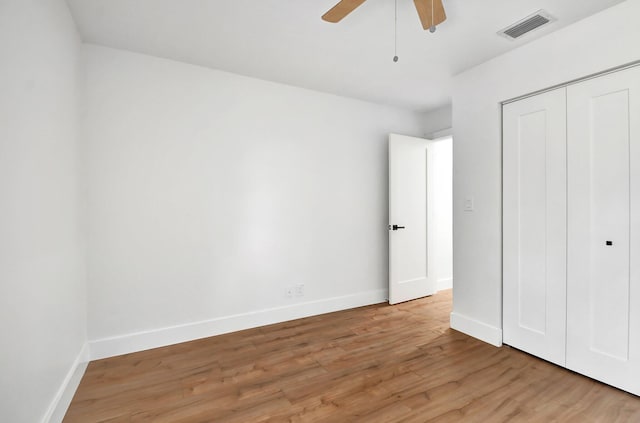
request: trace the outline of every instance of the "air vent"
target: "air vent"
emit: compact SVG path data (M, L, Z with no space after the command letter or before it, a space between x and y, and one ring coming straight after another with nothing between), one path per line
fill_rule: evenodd
M530 32L556 20L556 19L547 12L543 10L540 10L498 32L498 34L511 40L517 39Z

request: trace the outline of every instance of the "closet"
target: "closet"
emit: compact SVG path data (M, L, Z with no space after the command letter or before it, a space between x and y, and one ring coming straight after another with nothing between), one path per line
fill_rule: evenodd
M503 105L503 342L544 359L640 396L640 67L631 67L512 102Z

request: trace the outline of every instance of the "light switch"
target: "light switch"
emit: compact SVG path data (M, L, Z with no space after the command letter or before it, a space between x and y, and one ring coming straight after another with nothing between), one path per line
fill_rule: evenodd
M470 212L474 211L474 198L472 197L465 197L464 202L464 211L468 211Z

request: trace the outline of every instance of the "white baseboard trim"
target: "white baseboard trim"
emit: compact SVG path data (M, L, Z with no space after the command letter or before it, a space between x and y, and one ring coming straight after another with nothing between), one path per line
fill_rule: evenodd
M246 329L337 311L384 302L388 300L388 290L375 290L361 293L306 302L216 318L204 321L190 323L95 340L89 342L91 360L95 360L189 341Z
M445 278L443 279L438 279L437 282L437 290L439 291L448 289L452 289L453 285L453 278Z
M86 342L73 363L44 416L41 423L58 423L62 422L73 397L78 387L87 367L89 360L89 346Z
M498 347L502 346L502 329L489 325L458 313L452 312L450 316L450 324L451 328L464 333L480 340Z

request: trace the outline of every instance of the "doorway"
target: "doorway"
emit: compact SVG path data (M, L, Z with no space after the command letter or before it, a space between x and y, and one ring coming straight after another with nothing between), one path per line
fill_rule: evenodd
M452 206L453 200L452 188L453 184L453 139L450 135L446 137L435 139L433 144L435 157L434 162L435 169L434 174L435 181L434 192L434 205L436 241L436 268L437 290L453 289L453 210Z
M453 284L452 265L452 137L448 136L433 140L391 134L389 138L389 303L394 304L431 295L440 290L451 289Z

